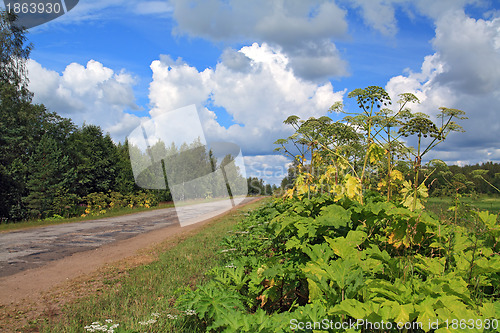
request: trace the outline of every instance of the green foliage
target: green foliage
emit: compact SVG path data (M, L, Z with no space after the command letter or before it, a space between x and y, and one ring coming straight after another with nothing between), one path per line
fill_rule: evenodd
M0 13L0 86L2 90L7 86L13 87L16 91L18 98L27 99L31 97L27 89L27 74L24 62L28 59L32 49L32 44L27 44L26 31L12 24L16 18L14 14L3 10Z
M482 323L500 316L499 300L500 296L499 277L500 228L496 216L487 212L472 212L461 225L440 221L424 211L415 212L399 204L384 201L381 196L372 193L363 205L346 197L338 200L329 195L316 196L312 198L277 200L267 206L253 212L225 240L226 265L209 271L210 282L180 297L177 304L180 310L194 309L198 314L197 324L209 331L222 332L291 332L291 320L306 322L318 322L324 319L339 323L362 319L369 322L422 323L422 328L413 332L445 332L452 321L474 318ZM358 329L359 332L397 332L397 330ZM492 332L495 330L476 327L476 332ZM439 327L429 327L427 323L439 320Z
M275 185L265 184L264 183L263 179L259 179L256 177L248 177L247 179L248 195L273 195L274 192L277 191L277 187Z
M74 185L76 193L82 197L90 193L97 192L106 192L115 188L117 176L117 150L109 135L104 135L102 131L98 126L92 125L85 125L80 129L76 130L72 136L69 143L74 149L68 152L75 163L75 171L77 180Z
M33 153L28 160L28 171L27 169L28 178L26 186L29 193L23 200L29 211L29 215L35 218L39 218L43 215L50 216L53 212L56 196L59 196L59 201L61 201L60 197L64 188L71 183L72 177L67 156L63 156L63 152L52 136L45 134L40 140Z
M305 154L296 159L295 167L298 171L292 194L252 213L224 240L226 263L208 272L209 282L179 297L177 304L182 313L195 312L197 316L186 319L189 327L196 326L201 330L222 332L290 332L292 321L315 322L327 319L334 323L345 323L351 320L426 323L441 319L439 329L422 326L421 331L446 332L449 328L442 322L472 318L485 322L500 315L498 304L500 269L498 256L500 232L496 216L487 212L461 211L458 203L454 207L455 218L449 221L440 221L423 209L418 200L427 196L427 169L439 170L437 163L422 167L425 177L418 177L421 161L417 158L411 168L415 174L399 171L396 162L396 137L390 134L384 142L379 135L384 128L401 126L405 120L424 116L412 115L402 108L400 119L383 110L371 115L372 108L378 108L380 89L359 90L352 96L360 98L364 116L350 118L351 124L371 124L364 128L368 138L359 141L359 150L355 152L346 148L348 142L356 142L360 137L345 124L335 124L324 118L302 121L293 116L286 121L299 129L288 141L312 153L311 164L307 165ZM100 214L104 210L126 205L145 206L158 197L149 193L124 194L114 191L112 181L102 184L110 188L106 191L88 193L84 197L88 214ZM75 147L81 144L84 130L95 133L94 148L110 152L107 138L96 128L84 128L74 137ZM100 163L82 154L80 160L97 170L111 166L112 174L127 173L126 164ZM418 128L418 121L413 121L405 131L421 136L433 134L438 143L445 137L445 130ZM383 174L376 181L389 193L392 188L398 195L383 197L372 191L367 191L377 167ZM69 193L63 191L55 196L52 207L61 207ZM58 154L57 146L44 139L43 149L49 153ZM455 189L466 183L463 177L456 175L450 180ZM89 185L95 175L85 174L83 166L79 173ZM416 96L402 95L402 103L415 102ZM428 149L416 149L417 157L421 157ZM457 114L445 108L442 115ZM56 186L65 181L64 177L51 185ZM122 156L118 150L111 161ZM402 154L411 153L398 146ZM480 327L476 331L494 331ZM55 218L61 214L53 208ZM36 150L30 155L37 159ZM378 330L358 329L367 332ZM286 141L279 141L285 148ZM478 172L483 178L486 172ZM365 183L362 175L366 171Z
M27 90L27 76L25 65L31 50L31 45L27 45L25 31L11 26L11 22L16 18L12 15L0 10L0 135L0 219L9 216L15 216L19 218L26 216L26 212L22 207L22 199L25 189L25 165L27 161L25 133L30 133L30 126L28 114L31 109L30 101L31 95Z

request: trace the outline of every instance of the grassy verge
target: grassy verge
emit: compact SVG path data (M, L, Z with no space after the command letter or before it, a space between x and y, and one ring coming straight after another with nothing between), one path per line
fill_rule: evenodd
M204 279L204 272L221 263L221 241L233 227L237 223L244 219L246 211L252 210L267 200L262 200L241 208L209 223L193 235L184 235L175 245L160 253L157 260L151 263L131 269L121 274L119 278L106 277L104 287L94 293L64 307L61 314L53 318L42 317L33 322L25 329L43 332L83 332L92 330L84 328L95 322L111 327L115 323L120 324L113 332L196 332L196 328L184 326L183 314L174 312L173 306L178 292L187 288L191 288ZM108 319L113 321L105 324Z
M174 203L168 202L170 203L161 203L157 206L149 208L139 207L135 208L125 207L112 210L109 210L104 214L97 216L91 216L54 219L32 220L13 223L0 224L0 232L5 232L18 230L23 229L53 225L93 220L130 214L145 211L167 208L174 207Z

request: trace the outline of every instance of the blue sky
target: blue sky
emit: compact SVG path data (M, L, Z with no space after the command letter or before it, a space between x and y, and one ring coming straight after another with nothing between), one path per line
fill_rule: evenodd
M338 101L344 102L348 110L356 107L347 97L349 91L371 85L383 86L394 100L402 92L414 92L422 101L412 109L434 116L440 105L465 110L470 119L463 123L466 133L452 136L428 157L456 164L468 164L487 161L500 161L500 116L500 3L495 0L335 0L328 1L284 0L204 0L182 1L81 0L73 10L56 20L31 29L28 37L35 47L29 65L30 88L35 94L34 101L45 104L50 110L71 118L80 125L84 122L99 125L117 141L121 141L142 122L156 115L192 104L196 105L208 140L236 142L242 149L249 175L263 178L271 183L279 183L289 161L273 152L275 140L290 135L290 129L281 123L288 115L295 114L303 118L324 116L329 106Z

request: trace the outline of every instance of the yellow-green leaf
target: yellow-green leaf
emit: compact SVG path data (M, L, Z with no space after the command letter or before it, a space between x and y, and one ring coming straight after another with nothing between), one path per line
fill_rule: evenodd
M393 310L393 314L395 318L395 322L400 322L405 323L410 321L410 315L414 310L414 308L413 304L407 304L403 305L400 305L396 306Z
M381 160L385 153L385 150L381 147L375 143L372 143L372 144L369 148L367 153L369 154L369 159L371 163L375 163Z

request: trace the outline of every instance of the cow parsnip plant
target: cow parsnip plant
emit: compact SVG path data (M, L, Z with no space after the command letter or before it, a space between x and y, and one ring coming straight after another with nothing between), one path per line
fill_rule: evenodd
M293 187L285 196L250 214L225 240L226 265L209 271L209 282L179 297L176 305L183 311L191 309L196 312L195 320L200 328L212 332L294 332L301 331L292 323L321 322L326 319L330 327L317 327L304 330L310 332L459 332L495 332L499 330L500 308L500 229L497 216L488 212L470 211L449 221L439 221L434 214L426 212L420 201L426 194L425 176L421 181L421 157L445 139L449 132L459 129L452 119L463 114L457 110L441 109L446 117L441 127L431 126L429 118L409 112L407 104L418 100L411 94L401 95L399 111L391 113L381 107L391 101L388 95L379 87L355 90L350 96L358 99L362 113L344 118L344 122L334 122L324 118L302 121L294 116L285 121L296 128L296 133L287 139L278 141L279 150L291 154L290 145L299 148L298 161L299 174ZM358 321L374 323L393 323L392 328L354 327L340 325ZM397 168L399 160L410 157L412 174L405 174ZM418 149L406 147L400 136L417 135ZM398 328L397 323L412 324L412 329ZM378 186L384 190L384 194L369 190ZM423 144L426 135L431 135L430 142ZM332 109L339 110L342 106L337 104Z
M473 319L483 322L500 317L500 256L500 229L496 216L485 212L474 212L469 224L460 225L441 222L425 212L415 212L398 204L387 202L380 196L374 195L363 205L346 197L335 202L331 196L324 195L308 199L277 200L272 204L253 213L226 240L227 265L210 271L210 283L180 297L177 304L182 309L195 309L199 322L207 331L224 332L290 332L290 320L306 322L328 319L337 322L362 319L373 322L421 322L423 332L435 331L424 326L439 319L441 326L436 332L450 332L443 321ZM495 329L476 328L470 332L494 332ZM379 332L383 331L359 329L351 332Z
M294 195L311 197L315 193L328 191L341 197L345 194L363 203L363 190L371 187L372 182L378 183L378 189L386 191L387 201L391 200L394 191L398 191L403 204L412 210L424 208L422 200L428 197L426 181L432 173L432 169L421 179L422 160L425 155L442 142L453 132L463 132L463 128L454 121L467 119L461 110L441 107L436 118L442 122L437 125L424 113L412 113L409 105L419 103L418 97L410 93L400 94L395 110L387 108L392 104L391 99L382 87L370 86L364 89L356 89L348 94L348 98L355 98L359 107L359 113L346 112L341 102L337 102L330 108L331 112L348 114L341 121L333 122L329 117L313 118L302 120L296 116L290 116L283 122L295 128L295 133L289 137L275 142L279 147L274 149L299 160L299 171L296 186L288 191L289 198ZM408 165L412 174L403 175L395 166L402 163ZM404 140L411 136L415 137L417 148L408 146ZM311 163L306 165L307 156L311 156Z

